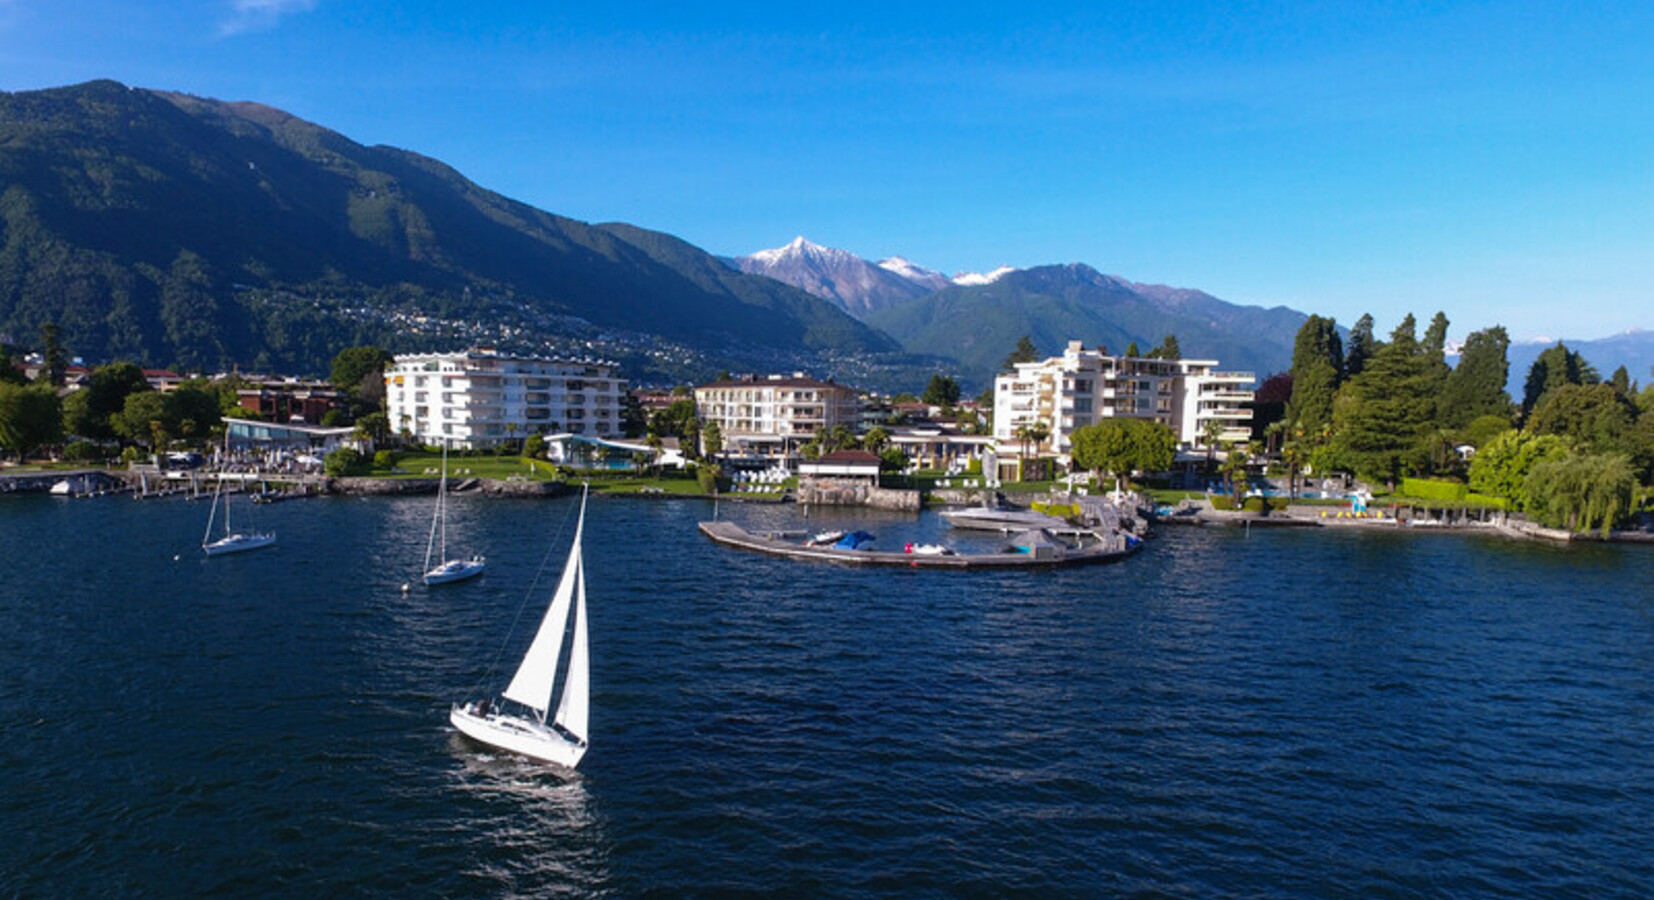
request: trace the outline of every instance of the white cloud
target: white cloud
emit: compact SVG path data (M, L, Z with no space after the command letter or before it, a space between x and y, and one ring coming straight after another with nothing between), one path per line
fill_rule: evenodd
M220 24L219 36L230 36L273 28L284 17L313 10L319 0L233 0L230 4L230 17Z

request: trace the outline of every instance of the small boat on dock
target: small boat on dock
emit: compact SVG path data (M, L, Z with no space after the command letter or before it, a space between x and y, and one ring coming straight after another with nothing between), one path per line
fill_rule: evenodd
M1033 529L1044 529L1057 530L1071 528L1070 524L1064 519L1034 511L1002 508L967 508L940 512L941 517L954 528L995 531L1006 533L1018 533Z

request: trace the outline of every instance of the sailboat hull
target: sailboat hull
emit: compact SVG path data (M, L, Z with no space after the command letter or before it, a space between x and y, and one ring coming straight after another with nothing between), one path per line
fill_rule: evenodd
M253 550L273 545L276 541L275 534L248 534L236 533L203 545L203 550L208 557Z
M423 577L424 584L433 585L457 582L478 576L485 570L485 563L480 557L466 560L452 560L445 562L425 573Z
M474 740L495 748L537 760L572 768L577 766L588 748L587 744L574 742L550 726L541 724L533 719L496 712L478 716L471 704L451 707L450 721L461 733Z

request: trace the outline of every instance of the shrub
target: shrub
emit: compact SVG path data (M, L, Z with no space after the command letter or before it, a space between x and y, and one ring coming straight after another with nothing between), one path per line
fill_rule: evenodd
M333 451L327 455L324 461L324 472L331 477L339 477L357 474L364 468L362 456L356 449L345 447Z
M375 452L373 460L373 467L380 469L392 469L396 464L399 456L391 450L382 449Z
M69 461L88 461L102 458L104 454L98 445L90 441L81 440L69 443L64 449L63 458Z
M1401 485L1401 493L1407 496L1447 503L1463 503L1469 490L1464 483L1416 478L1403 478Z
M716 465L704 464L697 467L696 474L700 490L705 493L714 493L719 486L721 472Z

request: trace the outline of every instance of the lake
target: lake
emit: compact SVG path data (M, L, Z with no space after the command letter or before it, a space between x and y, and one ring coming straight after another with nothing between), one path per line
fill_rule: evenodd
M547 602L571 534L573 502L451 497L450 549L489 557L483 579L430 589L418 585L433 498L321 498L237 510L238 521L278 532L276 549L207 560L199 552L206 502L0 496L0 780L0 896L335 897L1643 897L1654 876L1654 547L1523 544L1478 534L1162 528L1138 556L1106 567L1008 572L860 569L771 558L715 547L694 529L715 511L708 501L592 498L586 528L593 680L592 747L576 776L480 750L447 725L449 703L503 687ZM953 538L934 517L722 503L715 514L757 528L866 527L885 545Z

